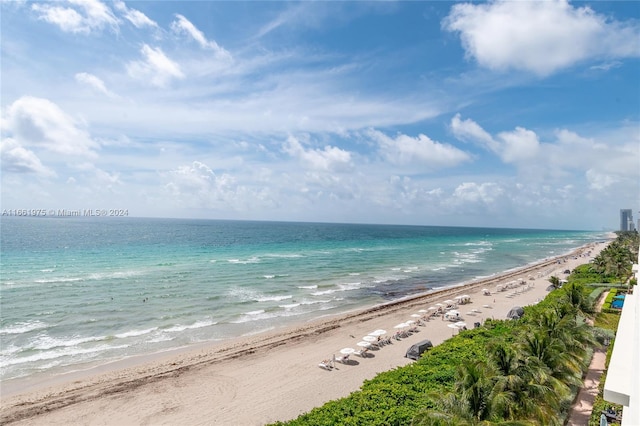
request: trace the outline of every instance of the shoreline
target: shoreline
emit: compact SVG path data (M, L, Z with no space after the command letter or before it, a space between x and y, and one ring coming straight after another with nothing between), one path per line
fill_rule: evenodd
M318 362L336 353L342 347L354 345L353 337L381 327L390 330L393 325L409 318L409 314L436 302L462 294L472 294L472 303L468 308L477 308L489 301L492 307L476 317L463 315L469 324L489 317L504 318L503 306L533 304L547 295L548 275L559 275L558 270L572 269L579 264L588 263L609 241L588 243L570 252L498 274L368 307L317 319L306 323L222 342L210 343L144 356L139 360L127 359L53 378L26 392L18 390L3 392L0 423L18 422L22 424L64 424L69 421L84 424L123 424L118 408L124 396L140 409L132 408L124 423L144 424L143 418L153 419L152 423L171 423L179 421L185 424L262 424L279 420L289 420L327 401L347 395L376 374L409 363L403 356L410 343L429 337L435 345L452 336L452 331L439 320L431 320L416 335L374 352L374 359L357 359L357 365L342 365L338 371L319 371ZM534 284L534 290L517 296L510 302L505 291L496 295L495 286L520 278ZM480 295L482 287L490 288L492 295L489 299ZM328 379L332 386L318 386L317 380ZM283 399L282 407L274 408L274 398ZM211 405L205 409L196 402L203 399ZM289 383L285 390L278 382ZM588 258L582 257L585 252L592 252ZM198 408L194 414L194 402Z

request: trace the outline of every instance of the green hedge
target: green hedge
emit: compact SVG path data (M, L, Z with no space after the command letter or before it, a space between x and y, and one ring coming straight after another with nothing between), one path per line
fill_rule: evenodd
M460 363L470 359L485 359L487 342L495 338L511 340L514 334L513 330L517 322L509 321L492 321L488 320L483 327L464 331L435 347L423 355L417 362L379 374L371 380L365 381L360 390L355 392L344 398L338 399L316 408L292 421L274 423L278 425L328 425L332 424L349 425L408 425L419 410L433 407L431 395L444 393L453 389L455 370Z

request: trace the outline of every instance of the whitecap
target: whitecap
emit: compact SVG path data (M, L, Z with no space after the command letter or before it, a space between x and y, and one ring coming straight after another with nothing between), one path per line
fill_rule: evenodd
M73 282L83 281L83 278L52 278L50 279L42 279L34 280L34 282L42 284L58 283Z
M33 344L32 348L39 350L48 350L59 347L67 347L76 346L80 345L84 343L93 342L104 340L108 337L104 336L97 336L81 337L75 336L70 338L62 339L57 338L44 335L46 336L39 336L35 343Z
M279 301L283 300L290 299L294 296L290 295L284 295L282 296L267 296L257 297L255 300L259 302L275 301Z
M0 334L20 334L25 333L36 330L41 329L47 328L47 324L37 320L35 321L21 322L1 328L0 329Z
M134 337L150 333L158 329L158 327L152 327L154 328L150 328L141 330L132 330L127 332L116 334L115 337L120 338Z
M196 321L195 323L188 325L176 325L169 328L164 331L171 332L180 332L189 329L194 329L201 328L217 324L217 321L208 320L206 321Z

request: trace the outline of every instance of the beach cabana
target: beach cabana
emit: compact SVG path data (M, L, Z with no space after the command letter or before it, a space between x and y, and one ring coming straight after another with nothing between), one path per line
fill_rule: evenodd
M424 352L433 347L432 341L428 340L424 340L411 346L406 352L405 357L413 360L417 360Z
M445 319L451 321L457 321L461 319L460 314L457 310L452 310L450 311L445 313Z
M465 295L456 296L455 299L458 304L466 304L471 302L471 298L470 296L465 294Z
M524 310L523 308L519 306L515 306L508 312L507 317L507 318L512 319L519 319L524 314Z

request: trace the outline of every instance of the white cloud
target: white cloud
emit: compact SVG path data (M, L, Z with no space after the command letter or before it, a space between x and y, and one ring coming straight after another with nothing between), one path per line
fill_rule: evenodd
M592 169L587 170L585 175L587 180L589 184L589 188L598 191L602 191L619 182L621 180L616 176Z
M94 75L87 73L76 73L75 78L79 83L84 84L97 91L111 98L118 97L114 93L108 90L102 80Z
M149 82L151 84L158 87L166 87L172 79L181 79L185 77L178 64L166 56L160 48L152 48L145 43L141 49L143 59L139 61L132 61L127 65L127 69L130 76L134 78Z
M0 140L0 153L3 172L24 173L33 173L45 176L55 176L55 172L43 165L35 153L19 145L18 142L11 138Z
M640 28L636 22L621 23L597 14L587 6L574 7L564 0L540 1L514 1L499 0L480 4L465 3L454 5L442 24L444 29L459 33L467 56L473 58L483 67L496 70L515 69L529 71L541 76L545 76L585 60L636 57L640 55Z
M593 70L608 71L622 66L624 64L620 61L616 60L612 61L609 61L605 62L595 65L591 66L589 69Z
M468 206L471 203L475 204L479 203L488 205L492 204L502 195L504 191L500 186L495 183L490 182L479 184L472 182L465 182L456 187L452 195L452 200L455 203L460 203Z
M69 0L65 3L69 6L54 6L47 4L35 4L30 8L39 16L37 18L58 26L62 30L66 32L87 34L95 30L100 30L106 26L111 27L113 31L117 31L119 22L112 12L109 7L97 0Z
M129 21L137 28L149 27L154 28L158 28L158 24L154 21L149 18L143 13L135 9L131 9L126 6L124 2L120 1L116 1L114 4L116 9L124 14L122 15Z
M416 137L412 137L404 134L399 134L394 138L390 137L379 131L371 129L366 134L379 145L379 152L381 156L392 164L399 166L409 165L424 166L434 169L452 167L471 159L467 153L458 149L451 145L440 143L432 140L424 134L420 134Z
M221 47L213 40L208 40L202 32L198 29L188 20L183 16L179 14L176 14L176 20L171 23L171 29L177 34L186 34L192 38L203 48L215 51L217 55L224 57L231 57L230 53Z
M470 119L461 120L460 114L456 114L452 119L450 127L455 137L461 140L475 143L486 148L500 157L503 162L510 163L526 162L534 159L538 156L540 149L540 142L535 132L519 127L510 132L500 132L495 139L477 123Z
M492 136L474 121L470 119L461 120L459 112L452 118L450 126L455 137L462 141L476 143L483 147L492 151L498 151L498 143L494 140Z
M270 188L260 188L252 189L237 182L235 177L227 173L217 174L205 163L198 161L194 161L189 165L180 166L172 170L165 175L167 182L164 187L165 192L169 194L174 205L178 206L181 211L197 210L210 211L222 211L226 214L253 212L255 209L269 207L273 204Z
M507 163L512 163L532 160L537 157L540 150L540 143L535 132L517 126L514 131L508 132L502 132L498 134L498 138L503 142L500 155L503 161Z
M328 171L347 171L352 168L351 155L349 152L336 147L326 146L322 150L316 149L305 149L297 138L289 136L283 147L284 152L294 157L302 160L310 167L315 170Z
M56 104L46 99L24 96L16 101L7 108L3 118L3 127L22 145L40 147L61 154L95 157L95 151L99 146L82 127L78 122L66 113Z

